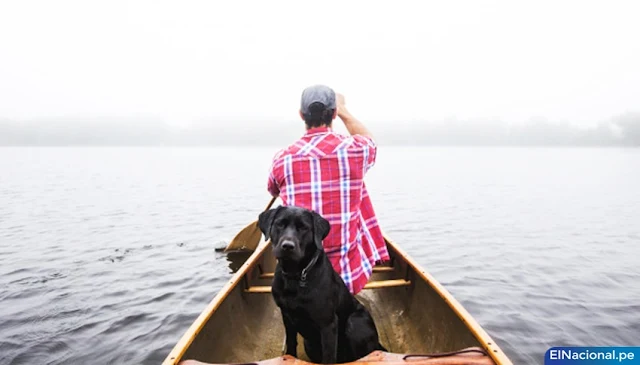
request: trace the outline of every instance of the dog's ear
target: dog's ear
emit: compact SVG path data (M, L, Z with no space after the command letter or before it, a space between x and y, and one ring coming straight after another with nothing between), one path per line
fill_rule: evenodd
M271 234L271 229L273 222L274 218L276 217L277 213L282 207L280 206L260 213L258 221L258 226L264 235L265 237L265 241L269 241Z
M322 241L326 238L330 231L330 225L329 221L316 212L312 211L314 232L314 241L318 249L323 249Z

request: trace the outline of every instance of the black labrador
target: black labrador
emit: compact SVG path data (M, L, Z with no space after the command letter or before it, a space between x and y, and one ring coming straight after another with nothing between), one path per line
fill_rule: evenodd
M387 351L379 342L377 330L372 317L366 309L349 291L342 279L333 268L323 249L322 242L330 230L330 223L319 214L311 210L290 206L286 207L280 206L259 214L258 226L267 240L271 239L274 255L278 261L272 286L272 295L282 314L286 335L286 354L297 356L297 332L303 337L305 351L312 362L326 364L354 361L367 355L375 350Z

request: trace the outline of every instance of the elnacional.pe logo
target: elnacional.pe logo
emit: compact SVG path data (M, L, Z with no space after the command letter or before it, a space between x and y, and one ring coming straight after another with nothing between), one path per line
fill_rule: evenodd
M627 365L640 364L640 347L553 347L546 351L544 365L576 365L580 364L601 365L616 364Z

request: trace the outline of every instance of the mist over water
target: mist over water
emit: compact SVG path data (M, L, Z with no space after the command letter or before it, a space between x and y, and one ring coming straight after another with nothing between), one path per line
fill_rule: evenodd
M232 274L233 263L213 250L229 241L242 227L254 220L269 198L265 190L269 162L276 148L0 148L0 329L0 364L120 363L158 364ZM637 258L640 251L640 148L447 148L381 147L377 163L366 180L384 231L448 288L517 364L542 364L546 349L558 345L612 346L635 345L640 331L640 269Z
M85 146L89 145L110 146L230 146L242 145L277 146L293 142L304 132L304 124L300 119L255 121L238 118L226 120L220 119L200 119L188 125L180 126L170 125L156 118L88 117L80 118L21 120L0 120L0 145L19 146ZM535 117L524 123L510 123L497 119L465 119L451 118L444 120L412 119L387 122L364 121L381 145L474 146L640 146L640 113L627 112L616 115L589 126L579 126L563 121ZM333 127L344 129L341 120L335 119Z

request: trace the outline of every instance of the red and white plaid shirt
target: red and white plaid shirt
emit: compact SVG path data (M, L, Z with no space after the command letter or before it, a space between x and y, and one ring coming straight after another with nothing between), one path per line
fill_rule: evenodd
M350 291L355 294L359 292L367 282L377 261L387 261L389 257L385 241L378 224L372 204L363 180L366 173L375 163L377 147L373 139L359 135L347 136L336 133L327 127L308 129L303 137L288 147L278 152L274 157L268 181L268 191L274 196L279 196L285 206L297 206L313 210L329 221L331 226L330 232L322 243L334 269L339 273Z

